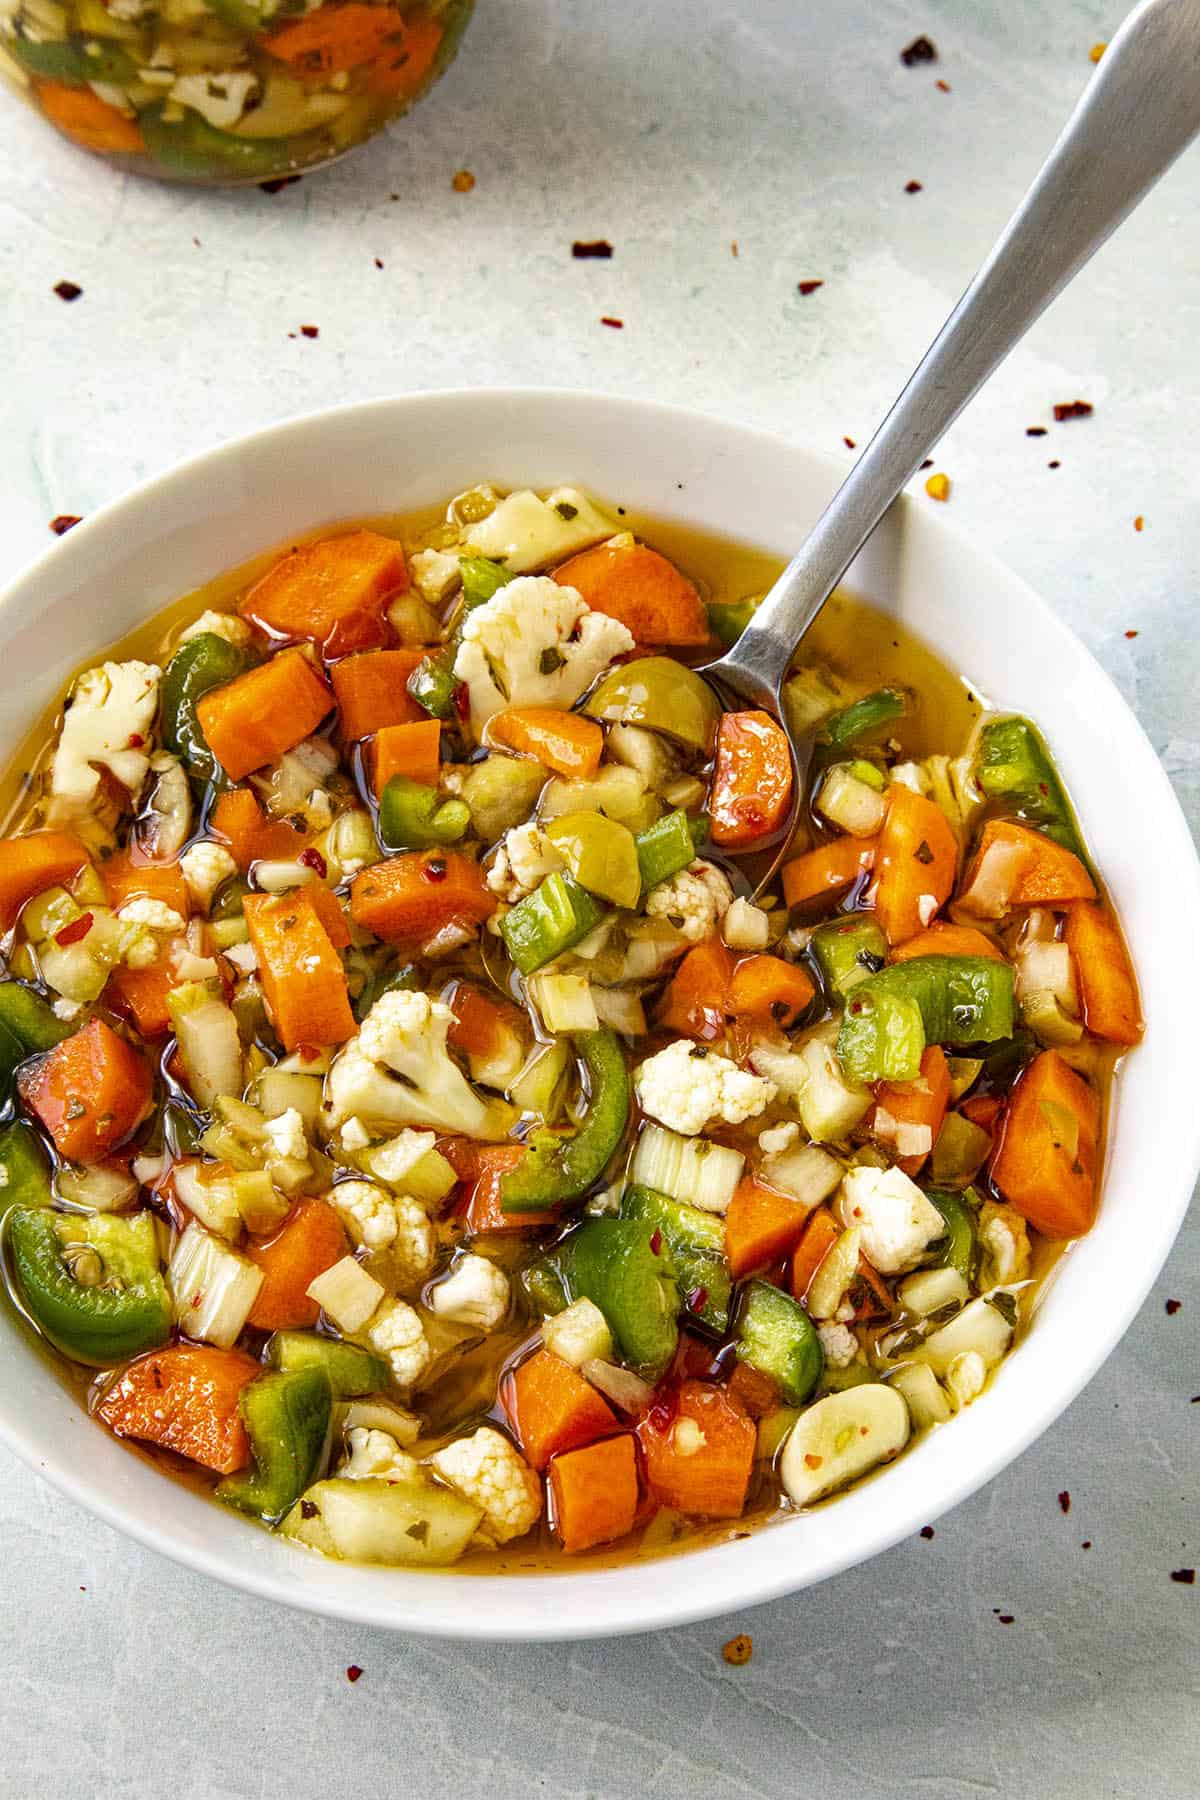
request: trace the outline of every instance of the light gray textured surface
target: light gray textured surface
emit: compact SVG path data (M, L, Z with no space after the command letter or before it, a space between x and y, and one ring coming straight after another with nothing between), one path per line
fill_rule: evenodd
M122 181L58 143L7 96L0 96L0 340L4 355L0 576L43 548L51 515L87 511L179 457L295 411L399 389L526 381L630 391L742 416L824 446L864 436L961 288L1088 76L1087 48L1117 23L1102 0L929 0L921 10L881 0L798 7L789 0L611 0L603 7L483 0L459 65L411 123L333 170L279 193L198 194ZM0 1796L262 1800L299 1794L635 1795L1012 1796L1193 1796L1197 1786L1200 1590L1170 1582L1169 1570L1200 1561L1197 1230L1193 1221L1138 1323L1082 1399L1018 1465L921 1539L792 1601L670 1635L557 1649L457 1647L362 1632L251 1603L127 1544L0 1455L4 1571L0 1617ZM976 403L937 458L955 482L949 515L1040 587L1097 653L1137 708L1195 821L1200 804L1194 426L1200 281L1196 154L1175 171ZM1076 395L1095 402L1095 417L1029 440L1024 430ZM897 51L920 29L939 43L940 67L903 70ZM742 1626L756 1639L749 1667L727 1668L720 1643ZM577 236L613 239L612 263L571 262ZM71 307L50 292L66 276L86 290ZM479 185L458 197L449 179L465 165Z

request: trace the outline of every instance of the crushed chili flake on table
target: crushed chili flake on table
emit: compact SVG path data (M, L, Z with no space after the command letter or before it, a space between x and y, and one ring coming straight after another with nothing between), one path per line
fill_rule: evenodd
M476 184L475 176L468 170L460 169L452 178L452 187L455 192L462 194L469 193Z
M1181 1309L1182 1303L1179 1299L1169 1298L1165 1303L1165 1311L1168 1316L1174 1316Z
M950 84L943 79L939 78L935 84L939 91L949 94L952 90Z
M723 1645L722 1654L725 1661L734 1666L743 1666L751 1659L753 1652L753 1643L750 1635L742 1633L733 1637Z
M1136 638L1139 634L1138 629L1134 628L1130 628L1125 631L1124 635L1126 638L1131 640Z
M74 302L84 293L81 286L72 281L64 279L54 285L53 292L66 303Z
M915 179L911 179L906 183L904 191L909 194L913 194L923 191L923 184L919 181Z
M1196 1581L1196 1568L1180 1568L1170 1572L1170 1581L1183 1585L1194 1585Z
M1039 438L1048 434L1047 428L1040 426L1026 427L1025 436L1033 438Z
M1099 63L1103 56L1108 46L1106 41L1094 43L1089 52L1089 60L1094 64Z
M1061 467L1061 463L1057 458L1048 462L1047 467L1051 469L1057 469Z
M384 266L383 260L376 256L374 259L374 263L377 270L383 270Z
M75 515L63 513L54 517L49 524L49 529L57 536L62 536L75 525L81 522L82 515Z
M1068 1490L1064 1490L1058 1493L1058 1502L1064 1515L1069 1514L1071 1506L1071 1497Z
M852 450L856 448L856 440L848 436L844 436L843 441L846 447Z
M797 287L800 294L805 298L824 286L823 279L806 279L798 282Z
M1077 399L1072 401L1063 403L1055 403L1053 407L1053 414L1056 422L1062 422L1072 419L1090 416L1094 410L1092 403Z
M920 1529L919 1536L923 1539L927 1540L932 1540L936 1534L933 1527L928 1525Z
M1140 532L1144 530L1144 516L1139 514L1135 516L1133 523L1135 531Z
M925 491L930 498L940 502L949 500L951 485L949 477L943 473L939 472L928 477L925 484Z
M998 1622L1004 1625L1009 1625L1015 1622L1015 1616L1010 1614L997 1613Z
M736 259L739 254L738 240L731 240L731 255Z
M607 260L613 257L613 246L608 240L575 240L572 245L572 257L581 260Z
M905 67L912 67L922 64L938 61L938 53L935 45L926 35L920 35L909 43L900 53L900 60Z
M607 327L614 329L624 329L624 320L613 316L601 316L600 322Z
M356 1683L364 1672L359 1665L349 1665L346 1670L347 1679L352 1683Z
M293 184L300 182L303 177L299 174L294 173L263 181L258 184L261 191L273 195Z
M302 324L299 329L302 336L308 339L316 339L319 335L319 327L309 324Z

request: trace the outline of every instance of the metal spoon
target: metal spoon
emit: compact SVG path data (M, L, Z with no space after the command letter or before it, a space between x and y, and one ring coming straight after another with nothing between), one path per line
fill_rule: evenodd
M793 811L785 845L802 798L814 740L793 733L781 705L781 685L803 635L881 518L960 412L1033 323L1200 131L1200 0L1144 0L1126 18L1027 195L840 489L729 653L698 671L715 686L725 705L750 703L779 716L788 734L794 760ZM773 876L782 848L760 886Z

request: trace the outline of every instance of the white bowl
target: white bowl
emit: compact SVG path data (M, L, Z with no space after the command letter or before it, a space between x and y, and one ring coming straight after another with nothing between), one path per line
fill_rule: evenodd
M1088 653L1023 582L907 501L895 508L853 571L851 583L941 649L994 704L1026 711L1044 726L1127 929L1140 976L1149 1034L1117 1084L1100 1222L1063 1262L1029 1334L978 1402L875 1479L819 1511L696 1553L605 1570L489 1578L340 1566L295 1550L163 1477L94 1425L37 1353L8 1306L0 1307L0 1436L40 1474L110 1523L189 1566L269 1599L367 1624L467 1638L540 1639L598 1636L679 1624L795 1591L883 1550L963 1499L1019 1454L1069 1403L1120 1339L1159 1271L1185 1212L1200 1161L1200 1119L1190 1047L1173 1023L1200 1015L1200 872L1189 834L1165 775L1129 709ZM26 573L0 602L6 644L0 746L5 758L80 660L98 653L168 601L253 554L324 522L413 508L487 477L507 485L573 482L654 515L697 523L783 554L796 547L839 480L832 459L716 419L628 400L542 391L420 394L324 413L278 426L196 459L89 518Z

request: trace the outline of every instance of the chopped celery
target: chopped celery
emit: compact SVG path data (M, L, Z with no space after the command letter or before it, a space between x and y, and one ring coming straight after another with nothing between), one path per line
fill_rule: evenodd
M866 838L874 836L882 826L885 810L884 795L876 785L860 778L847 763L836 763L828 769L822 781L815 804L822 815L841 830L852 835Z
M528 978L526 991L547 1031L552 1033L597 1030L599 1023L590 985L583 975L546 973L535 974Z
M750 1061L755 1072L776 1082L781 1091L794 1097L807 1135L815 1143L836 1143L844 1140L874 1102L871 1090L850 1076L842 1066L829 1039L829 1027L816 1029L796 1051L764 1043L753 1048Z
M501 920L500 929L514 964L524 974L530 974L577 943L589 933L603 916L603 911L586 891L567 874L555 873L542 881L538 888L515 905Z
M909 697L904 689L885 687L863 697L826 720L822 733L832 746L841 748L879 730L884 726L904 716L909 709Z
M1066 793L1045 744L1031 722L1017 715L991 720L980 731L974 778L987 797L1037 828L1087 863L1087 856Z
M842 1179L842 1165L815 1143L797 1145L782 1152L766 1156L761 1165L762 1179L773 1189L795 1200L807 1209L813 1209L832 1194Z
M535 1045L532 1054L510 1089L512 1101L524 1112L536 1114L546 1123L554 1123L562 1109L571 1059L568 1044L557 1039L551 1043Z
M926 1044L963 1045L998 1041L1010 1037L1013 1023L1013 971L1009 965L986 957L929 956L888 967L854 988L843 1016L837 1047L839 1059L851 1074L861 1080L911 1081L919 1077L921 1057Z
M886 937L874 920L865 915L853 915L820 925L812 934L811 947L827 987L836 999L844 1001L852 987L884 968L888 949Z
M462 839L471 821L469 805L459 797L442 801L437 789L396 774L387 781L380 800L379 827L381 840L389 851L401 851L448 845Z
M763 1280L750 1282L739 1321L736 1353L739 1359L768 1377L775 1385L784 1403L799 1406L809 1397L820 1378L824 1361L818 1334L802 1306L783 1290Z
M188 1337L226 1348L234 1346L251 1312L265 1276L260 1268L192 1220L175 1244L167 1277L176 1322Z
M686 1138L652 1122L644 1127L636 1143L630 1171L631 1179L641 1186L687 1202L709 1213L725 1213L740 1179L745 1160L742 1153L704 1138Z
M243 1085L242 1055L237 1021L231 1009L205 984L191 982L173 990L168 996L167 1007L176 1036L180 1057L193 1095L199 1105L210 1109L219 1095L240 1095Z

